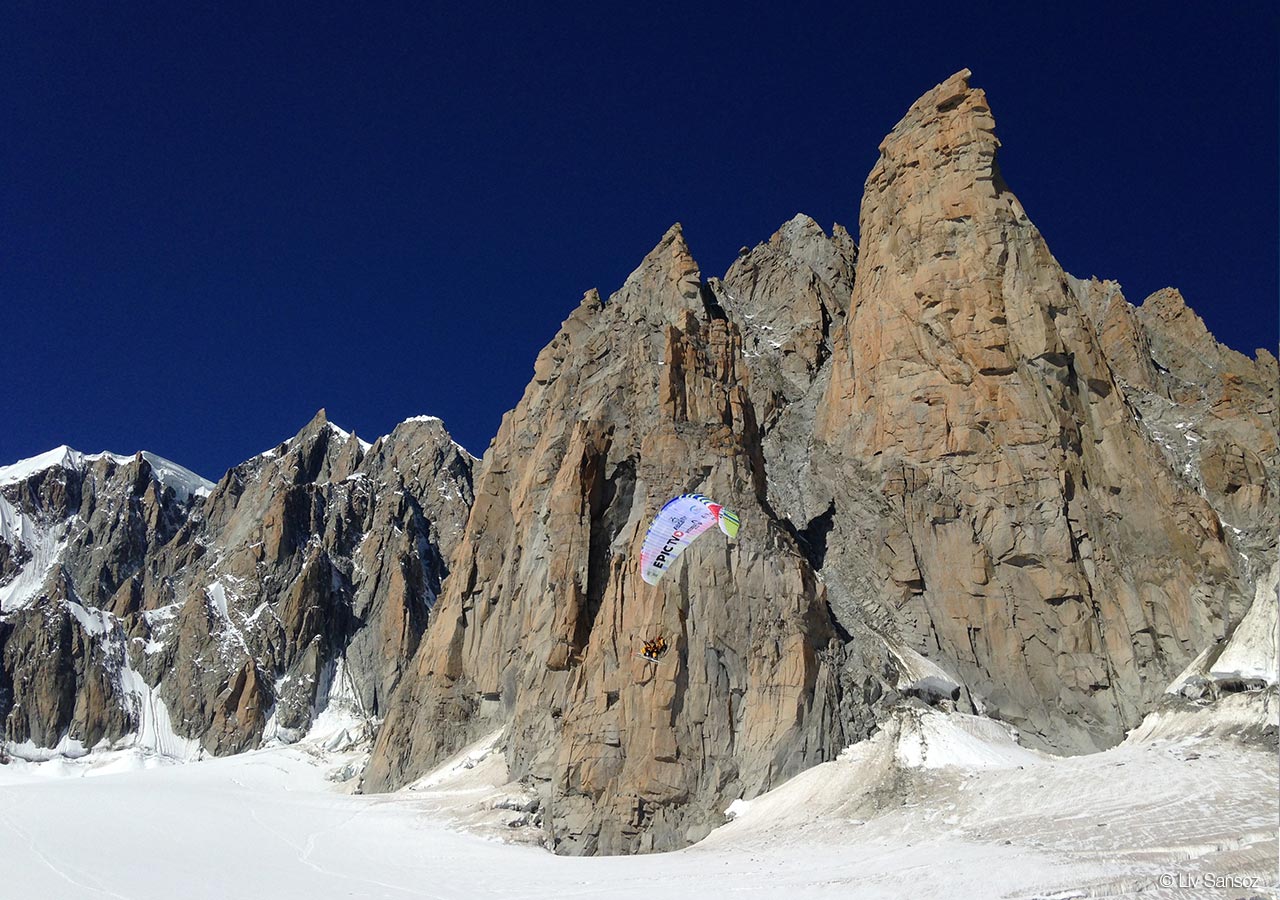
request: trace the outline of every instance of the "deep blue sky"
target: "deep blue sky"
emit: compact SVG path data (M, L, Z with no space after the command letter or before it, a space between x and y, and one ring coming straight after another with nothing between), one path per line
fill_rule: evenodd
M439 415L462 444L479 455L529 379L535 355L590 286L611 293L672 222L679 220L706 274L722 274L741 245L760 242L797 211L855 227L862 186L883 136L922 92L965 65L989 95L1003 143L1003 173L1069 272L1120 279L1133 303L1166 284L1178 285L1220 338L1241 349L1277 345L1277 17L1272 4L1228 4L1199 13L1168 3L1117 13L1106 4L1044 12L1037 4L815 5L593 4L559 15L474 3L347 6L100 3L5 4L0 19L0 465L66 443L86 451L152 449L210 477L291 435L322 405L332 420L369 438L420 412Z

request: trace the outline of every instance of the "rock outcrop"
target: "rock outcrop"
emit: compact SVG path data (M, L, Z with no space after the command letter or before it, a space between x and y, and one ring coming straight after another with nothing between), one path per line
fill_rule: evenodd
M190 492L196 476L171 481L152 464L166 462L140 453L133 458L102 454L87 457L64 447L45 455L27 470L7 466L0 485L0 557L10 563L0 574L0 609L6 614L0 628L0 711L7 739L51 748L69 734L87 747L128 733L133 725L117 674L121 664L120 647L102 639L106 630L96 610L146 566L147 560L180 532L198 499Z
M1260 347L1254 360L1217 342L1175 288L1158 291L1134 309L1113 283L1093 281L1076 285L1098 327L1103 349L1125 396L1136 411L1145 432L1158 445L1176 471L1205 497L1217 512L1226 529L1228 542L1249 561L1249 579L1256 582L1276 555L1277 497L1280 493L1280 455L1277 451L1280 409L1277 397L1280 374L1275 355Z

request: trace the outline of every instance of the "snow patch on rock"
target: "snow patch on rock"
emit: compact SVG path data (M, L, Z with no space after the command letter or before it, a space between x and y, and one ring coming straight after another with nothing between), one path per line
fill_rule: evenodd
M932 711L898 717L895 756L897 763L904 768L940 769L944 768L985 769L1012 768L1042 763L1045 756L1018 744L1016 731L1003 723L988 718L957 713L949 714Z
M0 539L29 556L12 580L0 587L0 614L12 612L22 608L34 599L63 555L67 544L68 533L75 519L50 525L43 525L13 505L0 494Z

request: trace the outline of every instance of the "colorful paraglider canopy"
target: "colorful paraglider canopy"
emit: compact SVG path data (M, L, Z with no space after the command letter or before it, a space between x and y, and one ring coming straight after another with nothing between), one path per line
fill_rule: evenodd
M714 524L718 524L722 532L730 538L736 538L741 522L737 515L706 497L698 494L683 494L667 502L655 517L649 528L642 548L641 561L642 577L647 584L655 585L692 541Z

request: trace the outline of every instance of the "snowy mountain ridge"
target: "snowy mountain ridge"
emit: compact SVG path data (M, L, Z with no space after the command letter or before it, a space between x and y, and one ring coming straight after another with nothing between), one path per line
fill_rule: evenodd
M145 450L133 455L118 454L107 451L95 453L84 453L62 444L54 449L0 468L0 486L16 483L40 472L59 466L70 471L83 472L91 463L108 458L119 465L126 465L139 455L150 464L158 479L164 486L172 488L179 499L185 502L190 496L205 497L216 487L213 482L170 460Z
M229 470L216 485L155 454L87 454L65 446L0 469L0 711L11 752L30 757L52 748L67 753L135 748L187 760L300 739L326 723L341 721L349 736L364 733L397 679L427 620L471 500L471 459L435 418L410 419L370 444L332 423L321 410L295 436Z
M434 424L444 430L443 420L436 416L423 414L404 418L396 427L414 424ZM294 439L290 438L277 445L256 455L250 459L273 458L287 451ZM387 440L396 432L394 427L391 432L382 435L370 442L355 436L362 450L367 453L380 443ZM344 442L350 440L355 433L350 432L334 423L328 422L328 427L332 434ZM467 458L474 461L476 457L454 439L450 438L452 445ZM325 412L322 408L321 413Z
M32 497L18 487L26 481L42 481L42 476L57 468L81 480L93 478L94 465L108 464L112 472L142 460L149 466L151 475L161 487L171 490L177 503L184 506L207 497L215 486L213 482L174 462L149 451L128 455L109 452L85 453L63 444L46 452L0 467L0 539L7 547L4 566L0 568L0 613L10 613L33 600L50 575L62 561L69 543L76 535L84 532L84 524L77 509L57 509L58 503L65 499L66 484L54 491L58 499L42 496L45 491L55 489L39 486ZM13 496L4 496L6 487Z

